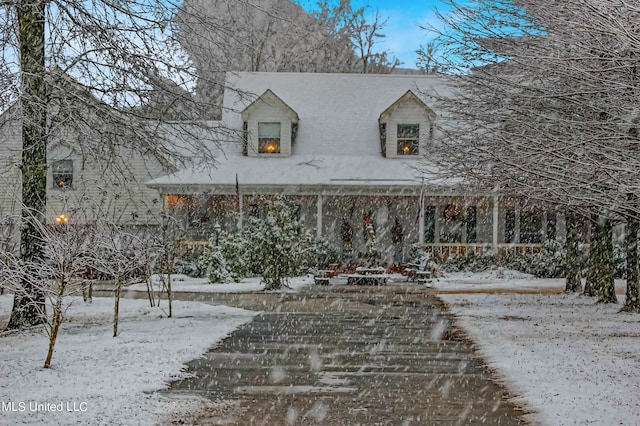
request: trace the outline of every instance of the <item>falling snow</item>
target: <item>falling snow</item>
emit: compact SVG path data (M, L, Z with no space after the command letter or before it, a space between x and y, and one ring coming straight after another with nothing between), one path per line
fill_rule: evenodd
M268 365L268 382L259 386L237 383L231 390L237 397L278 396L288 401L309 398L317 400L309 405L291 403L284 406L280 424L297 424L311 421L322 425L336 414L330 395L368 395L371 390L358 387L390 367L388 360L405 344L445 344L452 323L461 325L478 346L497 380L505 384L515 403L529 411L529 420L542 424L635 424L640 419L638 358L640 330L638 314L616 314L618 306L595 304L592 298L561 294L563 280L543 280L508 272L513 278L495 278L505 272L476 274L460 273L437 279L431 291L445 300L456 317L440 317L429 314L420 320L432 323L424 339L417 336L402 344L391 332L385 316L398 312L375 304L362 313L364 330L384 330L380 338L347 350L326 352L326 348L304 344L284 334L279 340L291 339L287 356L300 360L300 367L317 375L316 385L295 384L297 373L283 362ZM174 319L167 319L163 308L149 308L146 301L124 299L121 336L109 338L110 298L96 298L90 306L76 299L69 310L51 370L40 369L46 346L46 337L36 333L3 337L0 343L0 400L5 401L57 401L87 402L87 412L2 413L3 420L15 424L41 424L45 423L86 424L89 420L115 424L154 424L167 418L186 418L204 407L221 412L217 418L234 422L252 408L203 400L184 394L178 399L159 393L173 379L189 380L191 373L184 370L183 363L200 357L220 340L251 320L255 312L191 302L174 302ZM452 375L434 376L422 386L435 389L442 399L456 397L457 378L475 367L475 361L462 359L452 366ZM265 309L270 310L268 301L296 296L290 291L278 293L254 293L260 290L259 278L224 288L241 295L243 290L257 300L263 297ZM222 287L183 277L174 281L176 291L221 293ZM379 407L372 406L348 407L351 418L371 418ZM233 351L227 358L235 367L257 358ZM303 276L292 281L297 291L306 292L313 280ZM337 299L326 304L329 309L347 312L351 303ZM474 415L473 403L462 404L459 421ZM364 356L361 367L344 370L345 361ZM410 285L404 282L391 282L385 291L395 292ZM10 311L10 296L0 296L1 313ZM428 361L435 367L447 358L446 351ZM416 417L403 419L404 424L421 424ZM489 412L501 409L501 401L492 402ZM300 300L307 308L316 302L305 297ZM292 318L286 322L295 328L297 323ZM339 281L332 288L341 289Z

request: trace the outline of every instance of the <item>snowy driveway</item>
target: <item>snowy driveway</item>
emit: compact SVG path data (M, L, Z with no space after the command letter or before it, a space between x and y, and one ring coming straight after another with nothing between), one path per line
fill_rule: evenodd
M188 363L189 378L172 384L168 396L199 396L216 401L192 420L196 424L281 425L292 424L452 424L490 424L513 425L525 424L523 414L510 402L506 391L495 383L492 375L461 332L452 326L450 315L443 311L441 302L423 287L311 287L295 294L227 295L196 295L200 301L206 299L238 307L260 309L263 313L243 326L202 358Z

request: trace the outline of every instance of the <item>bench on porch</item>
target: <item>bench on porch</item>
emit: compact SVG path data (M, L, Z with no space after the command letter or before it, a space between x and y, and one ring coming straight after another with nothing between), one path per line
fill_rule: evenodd
M407 263L407 267L405 270L407 274L407 281L414 281L420 284L424 284L430 286L433 276L432 272L429 268L430 256L425 256L417 263Z

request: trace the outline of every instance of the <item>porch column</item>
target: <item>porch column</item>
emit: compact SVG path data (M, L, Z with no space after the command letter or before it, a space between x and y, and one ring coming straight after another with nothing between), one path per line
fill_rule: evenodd
M323 215L323 196L322 194L318 194L317 199L317 222L316 237L319 241L322 237Z
M498 245L498 234L499 212L499 204L498 197L494 195L493 200L493 219L492 223L493 227L493 246L497 251Z

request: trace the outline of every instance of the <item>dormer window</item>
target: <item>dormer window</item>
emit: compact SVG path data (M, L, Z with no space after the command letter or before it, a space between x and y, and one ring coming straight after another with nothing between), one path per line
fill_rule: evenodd
M436 117L435 113L427 106L421 98L409 90L394 103L381 113L379 120L381 149L383 157L392 158L417 158L433 139L433 127Z
M294 110L270 90L266 91L242 111L242 118L246 125L247 147L245 152L247 156L263 156L286 157L292 155L293 145L298 128L299 118Z
M258 152L261 154L278 154L282 151L280 150L281 132L281 123L259 122L258 125Z
M397 124L397 155L419 155L419 124Z

